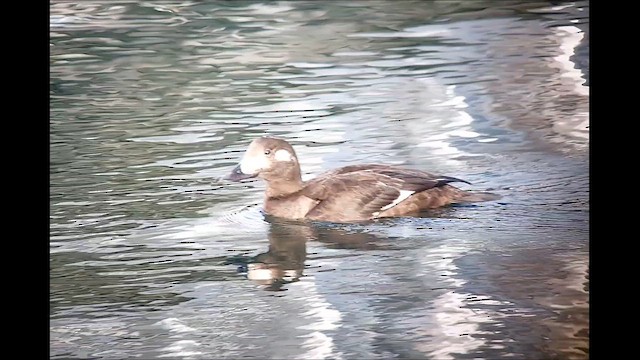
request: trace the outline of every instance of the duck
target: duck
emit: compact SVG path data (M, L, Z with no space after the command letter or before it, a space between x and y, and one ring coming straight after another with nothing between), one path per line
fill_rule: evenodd
M436 175L425 171L386 164L362 164L350 165L331 170L306 181L302 180L299 160L292 145L284 139L270 136L254 138L244 153L238 165L224 179L235 182L260 177L266 184L263 211L270 216L293 220L305 220L344 223L368 221L383 218L419 216L424 211L454 204L471 203L496 200L502 197L498 194L463 190L452 185L457 182L471 184L467 181L450 176Z

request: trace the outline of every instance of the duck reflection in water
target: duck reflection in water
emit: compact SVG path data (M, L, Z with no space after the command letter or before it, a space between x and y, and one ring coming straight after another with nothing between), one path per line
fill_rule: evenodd
M266 219L270 224L268 234L269 246L267 251L256 256L242 259L236 258L227 262L239 265L239 271L247 273L247 278L258 284L265 286L265 290L278 291L283 291L286 284L298 281L303 275L307 253L307 241L318 241L331 248L369 250L388 249L393 247L389 244L385 244L383 240L375 235L367 232L350 230L348 226L325 223L316 223L307 221L287 220L272 217L267 215Z

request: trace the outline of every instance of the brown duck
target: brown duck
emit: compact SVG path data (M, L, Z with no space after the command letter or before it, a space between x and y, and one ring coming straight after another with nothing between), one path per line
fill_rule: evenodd
M487 201L499 199L499 195L481 192L471 192L459 189L448 184L454 182L469 182L453 177L436 175L422 171L386 165L376 164L351 165L327 172L307 181L302 181L300 167L295 151L289 143L282 139L271 137L262 137L254 140L249 146L239 164L225 179L235 181L256 177L262 178L266 183L264 210L269 215L290 219L305 219L336 222L354 222L386 217L417 216L421 211L458 203L465 203Z

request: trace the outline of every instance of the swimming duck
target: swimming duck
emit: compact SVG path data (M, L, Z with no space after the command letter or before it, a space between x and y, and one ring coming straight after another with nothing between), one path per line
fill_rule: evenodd
M272 137L260 137L252 141L239 163L225 179L235 181L257 177L263 179L266 183L264 210L267 215L290 219L304 219L343 223L354 222L390 217L415 216L424 210L446 206L451 204L487 201L499 199L500 195L484 192L471 192L457 188L448 184L456 182L471 183L455 177L436 175L423 171L382 164L372 164L350 165L326 172L308 181L302 181L299 162L293 147L284 139Z

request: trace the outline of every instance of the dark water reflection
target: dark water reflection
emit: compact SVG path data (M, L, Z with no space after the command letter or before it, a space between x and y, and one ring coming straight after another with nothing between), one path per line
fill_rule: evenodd
M50 114L50 220L51 358L60 358L408 358L451 359L476 358L589 358L589 306L588 219L589 215L588 6L586 2L504 1L220 2L53 2L50 8ZM297 149L305 179L333 167L365 161L404 165L463 178L473 183L473 188L501 193L502 201L434 210L419 218L390 219L354 225L285 221L263 216L260 210L263 183L229 184L218 180L236 164L249 140L264 133L288 138Z

